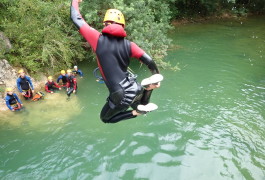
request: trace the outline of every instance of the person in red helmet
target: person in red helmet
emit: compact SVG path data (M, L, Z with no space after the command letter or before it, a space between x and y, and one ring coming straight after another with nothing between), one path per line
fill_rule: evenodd
M107 10L104 20L104 27L101 33L89 26L82 17L79 11L79 4L83 0L72 0L71 9L71 18L75 25L79 30L80 34L87 40L97 57L97 62L102 76L109 91L109 96L106 103L102 109L100 116L101 120L106 123L115 123L120 121L137 117L137 116L157 109L157 105L149 102L151 94L153 89L160 87L160 82L163 78L163 76L159 74L159 71L155 63L149 55L147 54L133 42L126 39L125 24L125 19L122 13L116 9L111 9ZM136 81L136 77L130 74L127 69L130 63L130 58L132 57L138 59L147 66L153 75L143 81L142 85ZM133 110L128 110L129 106L133 108Z

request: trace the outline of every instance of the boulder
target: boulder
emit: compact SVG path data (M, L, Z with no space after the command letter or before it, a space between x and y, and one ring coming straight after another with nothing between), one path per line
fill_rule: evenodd
M12 47L12 46L9 40L4 34L3 32L0 32L0 58L3 58L4 54L9 51Z

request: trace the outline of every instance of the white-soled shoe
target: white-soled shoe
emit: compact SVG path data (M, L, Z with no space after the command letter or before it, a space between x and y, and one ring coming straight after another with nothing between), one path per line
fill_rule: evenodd
M137 110L136 110L138 113L145 114L148 112L150 112L155 110L159 107L155 104L153 103L149 103L146 105L139 105L137 106Z
M148 78L143 79L141 83L142 86L147 86L148 85L157 83L162 81L163 80L163 76L160 74L155 74L153 75Z

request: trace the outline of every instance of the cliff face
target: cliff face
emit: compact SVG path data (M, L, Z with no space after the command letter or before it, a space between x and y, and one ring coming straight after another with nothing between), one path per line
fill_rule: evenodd
M3 55L4 53L9 51L12 47L12 46L9 40L4 34L3 32L0 32L0 54L1 52L0 56L0 58L2 54Z
M5 89L6 87L10 87L15 88L16 80L17 76L16 71L8 62L4 57L5 53L9 51L12 47L12 46L8 38L1 32L0 33L0 110L2 109L1 107L4 102L3 97L4 99L5 93L4 95Z
M7 87L14 87L16 80L17 76L16 71L8 62L7 60L3 59L4 60L0 60L0 86L3 85L5 85Z
M15 89L16 81L17 77L16 70L9 64L7 60L3 59L4 60L0 60L0 110L3 109L2 106L5 103L3 99L5 95L5 88L7 87L11 87Z
M5 91L6 87L10 87L13 88L16 93L18 93L18 91L16 87L16 81L18 77L17 72L17 70L9 64L9 62L4 58L6 53L11 50L12 46L8 38L4 36L4 35L1 31L0 33L0 111L3 110L7 110L4 99L5 95Z

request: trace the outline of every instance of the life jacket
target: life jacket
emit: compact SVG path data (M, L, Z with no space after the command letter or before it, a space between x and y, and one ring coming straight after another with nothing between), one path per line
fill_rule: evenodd
M21 89L26 91L30 89L29 83L26 78L27 77L21 78L23 77L20 77L20 81Z
M7 96L11 97L9 99L9 104L12 105L17 104L18 103L14 95L13 94L11 95L7 94Z
M98 59L98 61L102 76L110 92L114 92L120 89L119 82L126 78L126 73L130 62L131 50L131 42L124 38L127 35L122 26L116 24L112 24L105 27L102 31L102 35L99 37L96 52Z
M37 101L43 98L44 97L44 93L40 92L37 92L32 99L32 101Z

